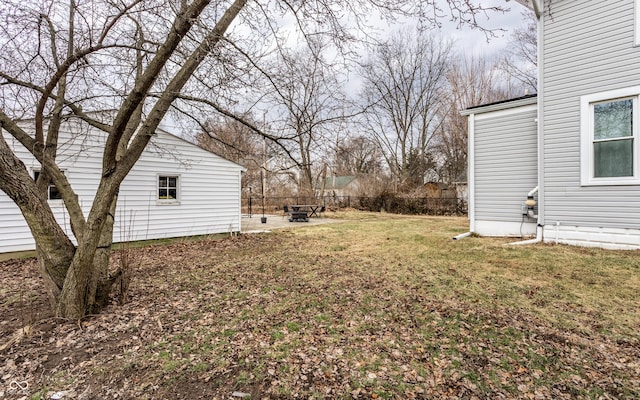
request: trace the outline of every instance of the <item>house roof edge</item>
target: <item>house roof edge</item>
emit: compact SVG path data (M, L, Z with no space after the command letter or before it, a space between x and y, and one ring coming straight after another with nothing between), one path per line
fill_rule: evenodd
M193 142L184 137L177 134L169 131L160 127L156 128L156 134L161 133L175 138L191 145L213 155L220 158L229 163L240 167L242 172L246 172L248 169L240 164L230 160Z
M530 105L537 104L537 95L535 94L509 99L491 103L480 105L470 107L460 111L462 116L467 116L473 114L477 114L490 112L497 111Z

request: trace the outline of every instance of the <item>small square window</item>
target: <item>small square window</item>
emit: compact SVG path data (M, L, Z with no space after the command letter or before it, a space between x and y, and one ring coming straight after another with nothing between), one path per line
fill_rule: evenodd
M169 202L174 202L178 201L178 176L158 176L158 200Z
M47 199L50 200L61 200L62 198L61 194L57 188L53 183L51 183L48 188L47 193ZM37 181L40 175L40 170L34 170L34 181Z

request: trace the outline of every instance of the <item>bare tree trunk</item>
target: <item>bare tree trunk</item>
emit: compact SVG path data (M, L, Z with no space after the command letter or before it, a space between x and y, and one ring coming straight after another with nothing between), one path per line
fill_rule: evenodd
M93 272L90 283L91 292L88 294L88 298L94 301L88 304L88 311L92 313L97 313L108 304L111 288L118 275L112 276L109 275L109 265L110 257L113 241L113 231L115 220L116 207L118 196L116 195L112 202L104 224L94 258L93 264Z
M91 292L95 293L95 288L91 288L92 278L92 263L95 253L95 246L90 245L93 238L96 244L100 234L96 232L87 232L83 241L83 243L79 244L66 276L65 282L56 307L56 316L71 319L79 319L86 315L88 303L93 302L93 299L88 298Z
M85 232L78 245L64 282L56 311L57 316L73 319L80 319L96 305L96 295L105 300L111 285L103 269L108 269L108 253L98 255L101 264L98 269L94 264L101 237L110 243L113 229L113 214L109 215L110 210L115 211L115 203L119 186L142 153L162 118L202 60L221 39L229 26L245 5L248 0L235 0L199 47L191 54L171 81L130 144L126 146L131 120L139 106L144 93L132 93L120 110L113 125L105 147L103 161L103 176L94 199L93 205L86 223ZM209 1L202 0L197 4L192 4L194 10L204 8ZM142 77L142 81L155 80L155 76L146 76L152 70L148 69ZM185 32L190 28L188 19L179 21L180 26L185 25ZM164 60L168 58L169 52Z
M45 279L45 284L51 303L55 304L63 286L67 270L75 252L75 247L55 219L46 199L38 189L23 163L9 149L6 142L0 132L0 190L4 191L15 203L20 209L28 225L37 244L36 248L42 274ZM8 170L12 173L3 173Z
M91 309L95 302L95 296L99 279L94 263L98 245L103 234L103 230L105 223L105 218L95 218L87 224L87 230L83 238L78 244L77 248L66 275L64 283L58 302L56 310L56 315L60 317L72 319L79 319L85 316Z

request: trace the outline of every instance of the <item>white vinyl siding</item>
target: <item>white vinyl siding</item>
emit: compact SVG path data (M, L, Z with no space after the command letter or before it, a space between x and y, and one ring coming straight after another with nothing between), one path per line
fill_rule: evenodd
M543 62L542 68L543 82L543 98L544 170L542 179L544 198L544 225L549 226L566 226L623 229L640 229L640 208L636 205L640 195L640 186L605 178L612 184L586 184L584 172L592 172L589 162L591 146L585 147L583 131L584 119L589 114L584 112L584 100L588 103L636 95L640 93L618 94L603 98L588 97L597 94L620 91L640 85L640 47L635 47L635 0L621 0L613 2L594 0L574 1L560 0L551 2L551 15L549 15L549 1L545 2ZM638 156L634 161L637 170Z
M241 173L243 168L173 135L160 131L153 137L151 142L120 187L114 227L114 241L143 240L240 231ZM100 133L92 130L90 135L72 136L71 131L75 131L72 120L65 125L61 134L61 149L65 150L58 158L78 196L85 215L89 213L101 173L101 155L104 139ZM0 192L0 224L3 228L0 234L0 253L34 249L35 245L27 225L18 208L4 193ZM179 206L158 205L158 179L160 175L179 177ZM39 165L22 146L5 132L5 138L30 170L38 169ZM68 215L61 201L49 202L58 221L67 232L71 232Z

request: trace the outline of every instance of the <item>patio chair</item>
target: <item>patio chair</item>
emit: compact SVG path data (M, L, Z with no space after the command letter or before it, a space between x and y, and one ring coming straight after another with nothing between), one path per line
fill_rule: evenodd
M289 206L288 205L284 205L283 208L283 213L282 218L288 217L290 214Z

